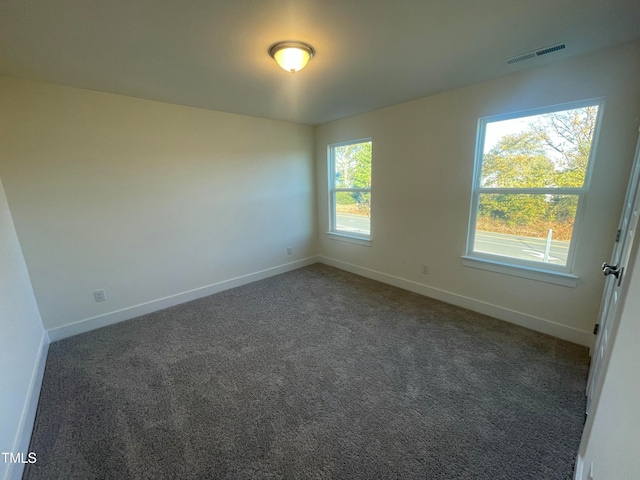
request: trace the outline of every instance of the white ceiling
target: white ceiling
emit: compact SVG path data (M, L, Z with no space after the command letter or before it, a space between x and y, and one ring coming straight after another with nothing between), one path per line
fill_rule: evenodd
M640 0L185 0L0 0L0 74L179 104L314 125L462 86L640 38ZM291 74L281 70L267 54L268 47L277 40L299 39L315 46L317 55L302 72ZM560 42L567 44L564 50L509 67L504 60L520 53Z

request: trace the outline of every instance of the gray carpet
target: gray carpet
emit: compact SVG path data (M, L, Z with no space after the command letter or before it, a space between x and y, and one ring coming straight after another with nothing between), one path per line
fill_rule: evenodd
M25 479L192 479L196 478L479 479L570 479L582 429L588 349L323 265L315 265L51 344L30 450L37 453L37 463L25 466Z

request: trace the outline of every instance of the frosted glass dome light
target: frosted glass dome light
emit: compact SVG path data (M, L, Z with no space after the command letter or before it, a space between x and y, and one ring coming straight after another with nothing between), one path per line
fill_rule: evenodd
M307 43L294 41L284 41L273 44L268 51L269 55L277 62L280 67L289 72L294 73L304 68L310 59L315 55L315 51L313 47Z

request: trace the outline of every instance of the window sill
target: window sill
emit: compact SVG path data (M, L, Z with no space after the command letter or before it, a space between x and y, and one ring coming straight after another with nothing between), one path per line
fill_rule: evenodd
M345 234L334 232L326 232L329 239L339 241L356 244L364 246L371 246L371 240L368 238L361 237Z
M579 277L570 273L535 267L513 264L506 262L469 256L462 256L462 265L465 266L529 279L559 285L573 288L577 287Z

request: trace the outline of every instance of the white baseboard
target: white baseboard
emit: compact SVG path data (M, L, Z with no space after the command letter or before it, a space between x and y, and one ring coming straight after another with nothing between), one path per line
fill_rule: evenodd
M227 280L105 314L85 319L52 329L48 331L49 338L52 342L140 316L196 299L310 265L318 262L439 300L490 316L574 343L591 347L593 340L592 333L564 325L548 320L422 284L399 277L323 256L313 256L296 261Z
M28 454L28 451L36 415L46 362L49 345L50 341L46 331L43 331L40 342L39 351L34 366L28 393L22 413L12 452ZM20 463L9 463L5 476L5 480L18 480L22 478L24 468L24 464Z
M455 305L533 330L591 348L593 341L593 336L591 332L584 331L548 320L450 292L432 287L399 277L391 275L324 256L318 256L318 262L331 266L416 293Z
M48 330L49 337L52 342L83 333L99 328L117 323L203 297L263 279L310 265L318 262L316 255L299 260L216 283L130 307L78 321Z

